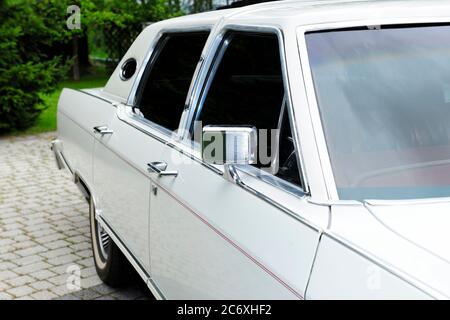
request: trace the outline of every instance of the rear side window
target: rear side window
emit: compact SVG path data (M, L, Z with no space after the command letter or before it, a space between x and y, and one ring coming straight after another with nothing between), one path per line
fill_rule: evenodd
M201 56L202 51L210 32L192 32L188 33L167 34L162 37L146 70L138 92L137 107L145 118L169 130L174 131L178 128L179 123L194 72Z

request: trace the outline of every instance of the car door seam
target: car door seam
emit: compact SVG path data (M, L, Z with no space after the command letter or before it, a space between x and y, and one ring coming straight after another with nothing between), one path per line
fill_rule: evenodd
M190 206L180 199L166 188L157 182L153 181L157 186L163 190L172 198L196 217L205 225L240 252L256 265L284 287L290 291L301 300L305 300L304 299L303 295L298 292L278 276L275 272L271 270L261 262L250 254L222 232L215 227L204 217L203 217L198 213Z

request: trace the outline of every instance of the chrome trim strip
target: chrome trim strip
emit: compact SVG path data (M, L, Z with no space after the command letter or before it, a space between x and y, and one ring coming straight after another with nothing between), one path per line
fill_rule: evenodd
M207 168L211 170L217 174L223 175L223 172L213 166L205 163L193 155L189 154L184 150L180 148L175 144L164 139L172 137L170 135L164 138L159 136L150 130L154 130L159 132L164 135L166 134L153 127L148 124L143 124L140 119L130 118L129 114L130 110L126 110L132 107L121 105L118 109L117 115L118 119L124 122L138 130L143 133L153 138L159 142L177 151L195 161ZM138 121L131 121L136 120Z
M173 132L166 128L161 126L160 125L137 114L130 107L129 109L127 105L126 114L126 116L131 119L139 123L143 126L150 127L155 130L167 137L168 141L171 138L175 140L175 141L179 141L180 139L177 133Z
M69 170L72 175L74 173L73 170L69 164L67 160L62 152L59 152L59 153L63 160L66 166Z
M105 98L98 95L96 95L90 92L86 91L82 89L69 89L94 97L110 104L116 107L117 102L113 100L109 100Z
M255 168L251 166L244 166L239 165L235 166L237 170L254 178L259 179L263 182L275 188L279 189L296 197L300 199L308 199L308 195L300 187L273 175L265 172L263 170Z
M304 300L304 296L298 292L278 276L275 272L271 270L256 258L239 246L239 244L230 239L226 235L216 228L210 223L201 215L197 211L184 201L165 187L160 184L156 181L152 182L159 188L163 190L172 198L182 206L200 220L213 231L246 257L260 268L276 281L292 293L299 299Z
M323 229L319 227L300 216L295 212L287 208L281 204L275 201L271 198L263 193L260 192L254 188L250 186L241 180L235 184L264 201L300 222L310 229L320 233Z
M203 85L209 73L210 68L213 64L221 44L223 40L224 33L220 32L219 34L212 34L213 37L212 44L205 53L206 58L204 58L198 72L193 76L196 77L195 85L190 92L190 97L188 97L187 103L185 111L185 122L183 123L183 127L179 127L185 131L184 134L183 141L187 141L191 140L189 128L192 126L193 119L195 114L196 107L200 98L201 94L203 90Z
M57 139L51 142L51 149L53 152L58 170L62 170L65 166L64 162L59 154L60 152L58 149L58 145L62 144L61 143L61 141Z
M161 300L167 300L167 299L158 287L154 280L150 277L149 277L146 284L156 299Z
M146 272L144 267L140 263L139 261L132 252L128 250L125 244L110 226L106 220L96 211L96 219L107 232L119 248L123 253L127 259L144 281L147 285L153 295L157 299L162 300L166 300L165 296L163 295L161 291L151 278L151 276ZM88 190L85 190L88 192L94 203L94 207L97 207L95 196L95 194L92 187L86 184L85 180L78 173L74 173L76 181L74 182L78 185L81 180Z
M120 238L114 231L110 226L108 222L100 215L98 215L97 218L98 221L101 225L107 232L113 240L115 244L116 244L133 266L141 277L145 282L148 286L150 290L155 297L156 298L161 300L166 299L162 293L151 279L151 277L145 270L145 269L134 255L129 251L124 243ZM149 284L149 279L150 281L151 287Z
M321 206L325 206L329 207L334 206L363 206L363 203L360 202L355 200L328 200L322 201L310 198L306 198L309 203Z

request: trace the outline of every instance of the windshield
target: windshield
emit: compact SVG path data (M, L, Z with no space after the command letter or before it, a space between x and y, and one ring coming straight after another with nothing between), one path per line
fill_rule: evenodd
M450 196L450 26L402 26L371 29L353 29L306 33L306 39L315 88L331 161L340 199L352 200L375 199L406 199Z

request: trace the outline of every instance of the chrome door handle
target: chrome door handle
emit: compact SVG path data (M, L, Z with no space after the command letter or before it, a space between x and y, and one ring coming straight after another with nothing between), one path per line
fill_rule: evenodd
M150 162L152 163L148 163L148 171L152 173L157 173L158 175L158 177L169 176L177 177L178 175L178 171L167 171L167 163L163 162Z
M95 134L96 133L97 133L101 135L108 135L113 134L113 131L107 128L109 127L105 126L98 126L93 128Z

